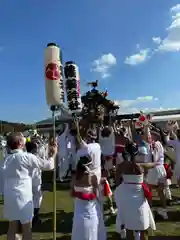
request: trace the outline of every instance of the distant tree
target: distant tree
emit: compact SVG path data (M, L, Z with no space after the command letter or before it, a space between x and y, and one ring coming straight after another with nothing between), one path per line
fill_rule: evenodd
M16 123L4 121L0 121L0 132L1 134L5 133L18 131L19 132L24 132L27 128L27 126L25 124L21 123Z

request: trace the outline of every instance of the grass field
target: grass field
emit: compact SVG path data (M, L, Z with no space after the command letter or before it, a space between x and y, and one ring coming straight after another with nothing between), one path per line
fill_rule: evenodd
M72 211L73 209L73 202L69 194L68 186L67 184L61 185L63 184L57 186L57 239L67 240L71 240L72 219L73 215ZM46 183L44 189L44 197L41 209L40 217L41 219L41 223L37 224L33 231L33 239L37 240L44 239L44 240L48 239L48 240L52 239L52 234L53 224L52 219L53 213L53 201L52 184ZM165 221L159 218L156 218L157 227L157 231L152 234L151 232L150 235L153 236L149 239L159 240L164 239L180 239L180 231L180 205L173 204L175 205L168 207L168 213L169 219ZM108 232L108 239L118 239L115 233L115 217L107 219L106 224ZM1 213L0 228L0 240L5 240L6 238L7 226L7 222L2 219L2 215ZM178 200L178 190L174 187L172 190L174 198ZM159 205L159 201L155 197L154 204L154 209ZM3 203L1 198L0 205L0 209L2 213L2 205Z

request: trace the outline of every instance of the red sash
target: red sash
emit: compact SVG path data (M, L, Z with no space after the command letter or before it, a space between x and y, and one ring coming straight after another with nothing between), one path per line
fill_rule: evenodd
M149 187L146 183L139 183L127 182L124 184L136 184L134 185L140 184L142 187L144 193L144 197L149 201L150 200L152 200L152 193Z
M106 180L108 179L104 179L103 184L102 182L103 188L103 196L108 197L112 196L112 192L108 181Z
M74 191L72 193L72 197L79 198L79 199L88 201L96 199L96 195L93 193L86 193Z
M122 153L125 147L125 145L123 144L116 144L115 149L115 153L117 156L117 153Z
M149 187L146 183L142 183L142 186L145 198L148 200L152 200L152 193Z
M164 164L164 167L166 171L167 179L171 179L173 175L173 172L170 165L166 164Z

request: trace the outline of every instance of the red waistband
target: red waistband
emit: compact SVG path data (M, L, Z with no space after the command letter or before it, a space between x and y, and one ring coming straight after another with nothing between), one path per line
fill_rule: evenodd
M82 200L87 200L88 201L96 199L96 195L93 193L86 193L75 191L73 191L72 194L72 196L78 198Z

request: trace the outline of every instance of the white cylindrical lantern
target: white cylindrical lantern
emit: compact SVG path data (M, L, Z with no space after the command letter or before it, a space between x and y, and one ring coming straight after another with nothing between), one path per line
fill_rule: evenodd
M82 106L80 90L80 80L79 69L78 67L74 62L70 61L68 62L66 62L64 68L64 73L66 81L66 88L67 96L68 108L73 112L78 112L82 110Z
M64 100L64 92L62 71L61 52L59 46L54 43L49 43L46 48L45 51L44 59L45 79L46 99L47 103L49 106L53 106L61 104Z

